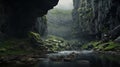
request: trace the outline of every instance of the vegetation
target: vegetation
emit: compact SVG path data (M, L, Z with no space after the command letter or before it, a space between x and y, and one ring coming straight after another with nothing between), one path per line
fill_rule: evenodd
M82 46L82 49L93 49L99 51L119 51L120 50L119 46L120 47L120 45L119 45L120 43L117 43L112 41L107 42L103 43L100 41L93 41L89 43Z
M120 25L119 21L120 16L118 13L120 12L119 7L120 6L118 1L117 0L113 2L112 1L114 0L100 0L102 1L96 0L73 0L74 4L73 2L74 7L73 11L71 10L54 9L49 11L47 10L51 9L57 4L58 0L51 1L47 0L38 2L36 1L32 3L32 1L10 1L6 0L4 1L2 0L0 4L0 10L1 8L0 15L0 67L1 67L1 64L5 63L10 63L10 65L15 63L24 64L30 64L35 62L36 64L36 61L40 61L39 66L41 66L41 60L42 62L42 66L47 63L48 64L47 66L51 65L51 61L54 61L52 66L57 66L57 64L62 67L61 62L64 64L64 62L75 62L69 67L74 66L81 66L81 64L91 66L97 67L93 64L100 63L99 66L109 67L105 65L102 64L108 64L113 65L115 65L110 63L115 63L112 61L118 62L119 65L120 63L120 57L116 57L118 55L120 55ZM110 54L115 56L115 57L111 56L106 56L106 54L108 55ZM88 51L81 51L83 50L90 50ZM100 53L104 53L99 55L96 55ZM65 65L69 64L70 63L65 63ZM48 34L48 36L46 35L44 34ZM70 66L65 66L68 67Z
M60 51L65 50L68 43L67 42L67 41L62 38L51 35L49 36L48 37L45 41L44 41L46 46L47 46L50 51Z
M16 55L27 54L31 52L32 52L33 49L32 48L28 40L26 39L8 39L8 40L0 42L0 55ZM31 49L32 49L32 50L31 51Z
M18 39L14 38L8 39L4 41L0 42L0 55L19 55L23 54L21 55L25 54L29 54L33 53L37 51L38 53L42 51L52 51L52 52L56 51L60 51L64 50L68 48L67 46L69 45L67 41L60 37L55 36L51 35L50 35L44 40L42 40L39 34L34 32L30 32L29 35L29 39Z

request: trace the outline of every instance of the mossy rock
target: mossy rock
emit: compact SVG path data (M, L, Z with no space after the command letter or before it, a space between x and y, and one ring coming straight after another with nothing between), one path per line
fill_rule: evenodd
M4 52L8 49L5 48L0 48L0 52Z
M43 42L39 33L31 32L29 32L29 36L31 40L35 43L36 41L36 43L40 43L43 44Z
M116 48L120 47L120 43L116 43L111 41L107 43L110 44L105 48L104 49L105 51L114 50Z
M98 47L97 46L102 42L100 41L92 41L89 43L85 44L80 48L83 49L97 49Z
M55 35L50 35L46 38L49 40L60 41L65 41L62 37L54 36Z
M18 55L25 54L31 52L32 54L32 49L33 51L32 47L29 42L28 39L18 39L12 38L1 42L0 45L0 55Z
M117 43L110 41L109 42L101 44L95 47L99 50L106 51L117 51L115 49L119 47L120 47L120 45Z
M119 51L120 49L120 43L118 43L111 41L104 43L103 43L100 41L96 42L98 41L93 41L89 43L82 46L81 48L84 49L89 49L91 45L91 49L93 49L99 51Z
M50 49L48 50L55 51L60 51L65 49L68 43L67 42L67 41L60 37L55 36L52 35L48 36L48 37L44 42L44 44Z

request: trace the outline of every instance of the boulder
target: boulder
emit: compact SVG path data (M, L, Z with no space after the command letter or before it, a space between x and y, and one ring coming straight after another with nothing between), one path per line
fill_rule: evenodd
M49 50L54 51L60 51L66 49L67 45L68 45L67 41L60 37L54 36L49 36L44 42L45 46L49 48Z

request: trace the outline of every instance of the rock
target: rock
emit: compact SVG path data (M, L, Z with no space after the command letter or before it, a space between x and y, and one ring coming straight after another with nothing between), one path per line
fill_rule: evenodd
M0 52L3 52L7 50L6 48L0 48Z
M43 42L41 38L40 34L34 32L30 32L29 35L30 38L33 43L36 43L43 44Z
M71 58L64 58L64 61L67 62L72 62L74 60Z
M119 43L120 43L120 36L113 41Z
M74 52L71 53L71 54L66 57L72 58L75 58L76 57L76 53Z
M89 64L91 63L87 60L81 60L77 61L79 64Z
M5 40L5 34L3 34L0 30L0 40L1 42L4 38Z
M18 61L16 61L16 64L22 64L22 62Z
M30 61L35 61L35 59L33 58L28 58L27 61L32 62Z
M91 40L101 39L103 34L105 33L109 33L110 37L109 38L105 38L105 41L107 41L112 38L113 39L117 37L118 37L118 34L120 37L120 22L115 20L119 20L119 18L116 18L120 16L119 14L120 12L119 8L120 4L120 2L117 0L115 0L113 3L113 0L73 0L74 5L73 3L73 5L74 7L72 15L73 17L73 22L75 22L74 30L75 32L75 36L76 38L80 38L81 40L84 39L84 41ZM117 11L112 11L115 9ZM110 34L109 32L110 30Z
M52 61L63 61L63 58L59 57L50 57L49 59Z
M59 0L53 0L55 1L51 0L30 0L26 1L18 0L1 0L0 6L1 6L0 10L3 10L0 12L1 16L0 14L1 17L0 22L0 31L1 31L6 34L12 37L27 37L28 32L34 29L32 28L34 27L38 17L42 17L43 15L47 14L48 10L52 9L56 4L57 6L57 4ZM40 27L43 26L44 26L42 23ZM3 9L6 8L6 9L4 12ZM42 33L41 31L40 33ZM10 7L7 7L8 6ZM14 20L15 19L17 20Z
M38 58L39 61L44 61L46 59L44 58Z
M105 48L109 45L111 44L106 43L104 45L103 43L103 48Z
M72 53L68 55L68 56L64 58L64 61L69 62L74 61L76 57L77 54L74 52L72 52Z
M68 45L68 42L62 38L61 37L53 36L49 36L44 42L45 46L48 47L49 52L50 51L58 51L65 50Z
M95 47L92 45L88 45L87 49L90 50Z

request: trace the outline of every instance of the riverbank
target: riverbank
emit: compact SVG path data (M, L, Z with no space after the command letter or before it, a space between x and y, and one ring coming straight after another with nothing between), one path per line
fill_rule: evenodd
M46 54L51 53L57 52L60 51L69 50L67 51L72 50L75 48L73 47L77 47L77 49L82 51L83 50L93 50L98 53L102 54L111 55L116 55L114 56L120 55L119 50L120 50L119 47L119 43L115 43L110 41L110 42L105 43L97 42L90 42L89 44L83 45L84 46L80 47L79 41L74 40L68 41L60 37L52 36L50 36L43 40L44 39L41 39L40 35L36 33L32 32L30 34L30 38L26 39L18 39L14 38L8 39L1 41L0 42L0 63L9 63L13 62L11 63L22 64L33 64L38 62L42 60L44 59L42 58L46 58ZM72 58L67 58L67 60L69 60ZM74 53L71 54L74 55ZM70 57L72 56L70 55L69 55Z
M0 61L1 65L3 63L9 63L22 64L32 64L36 63L41 60L40 57L41 59L41 55L36 55L33 54L29 55L16 55L2 56L0 57Z
M29 38L24 39L12 38L1 40L0 41L0 63L10 63L25 64L33 64L41 60L46 57L46 54L50 53L54 53L56 51L64 50L66 49L66 45L68 45L67 41L66 41L63 39L59 37L51 36L47 37L49 38L43 39L41 38L39 34L34 32L30 32L29 37Z
M103 42L101 41L92 41L92 42L85 44L80 48L83 50L93 50L99 53L108 54L119 55L120 53L120 43L112 41Z

